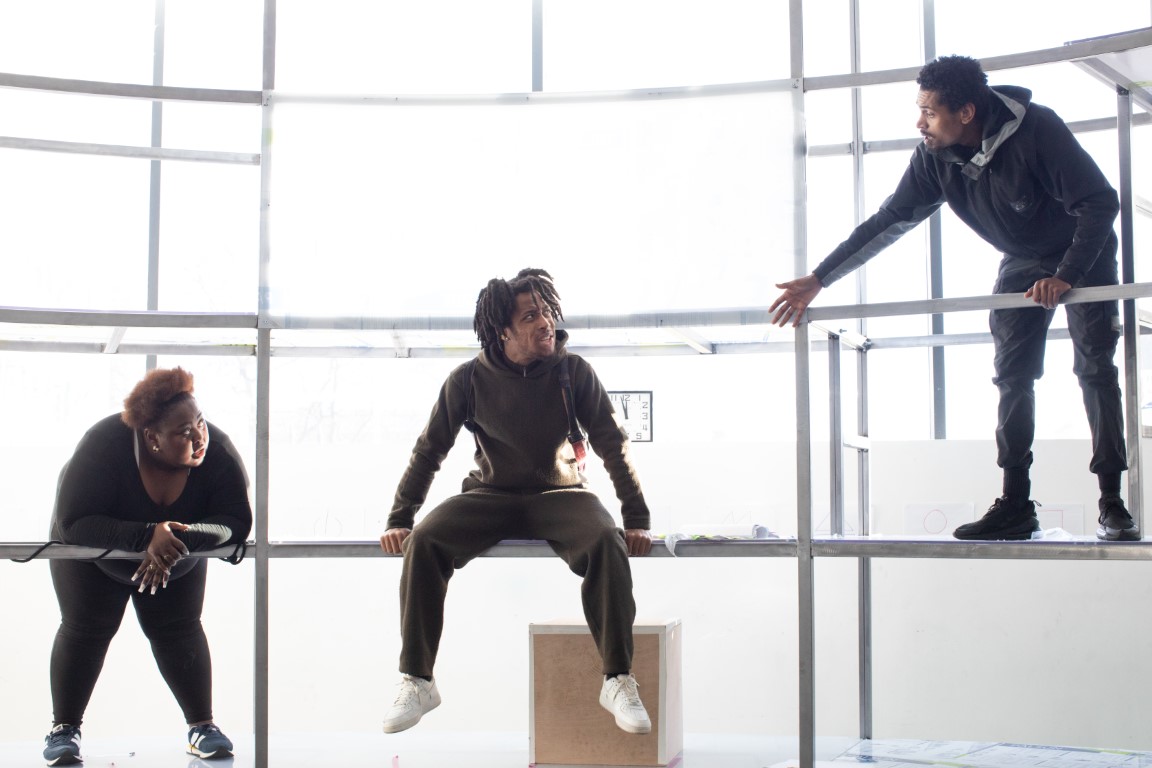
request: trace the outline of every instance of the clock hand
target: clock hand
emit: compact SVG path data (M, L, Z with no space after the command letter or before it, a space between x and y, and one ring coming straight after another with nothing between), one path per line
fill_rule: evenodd
M621 406L623 413L624 419L627 420L628 418L628 400L622 400Z

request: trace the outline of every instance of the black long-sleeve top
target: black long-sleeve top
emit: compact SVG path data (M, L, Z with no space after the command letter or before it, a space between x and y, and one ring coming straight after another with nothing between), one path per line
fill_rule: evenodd
M237 545L246 539L253 525L247 477L241 458L226 433L209 423L210 442L202 464L190 469L185 489L169 507L158 504L147 495L137 463L134 432L116 414L100 420L85 433L60 476L51 528L51 538L69 544L137 552L145 551L158 522L175 521L190 525L188 531L172 531L192 552ZM101 569L118 579L129 580L139 563L130 561L100 560ZM177 577L195 565L191 559L178 563L171 576Z

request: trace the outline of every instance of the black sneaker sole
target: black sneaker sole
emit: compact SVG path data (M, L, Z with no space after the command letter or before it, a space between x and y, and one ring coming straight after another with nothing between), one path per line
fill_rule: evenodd
M64 755L46 763L49 766L77 765L83 763L83 758L79 756L69 755Z
M1002 540L1028 540L1032 538L1032 534L1039 530L1038 520L1032 519L1025 522L1009 528L997 530L962 532L958 527L953 533L954 538L962 540L983 540L987 541Z
M1138 541L1141 539L1139 529L1135 528L1125 529L1111 529L1101 525L1097 530L1096 535L1097 539L1103 541Z

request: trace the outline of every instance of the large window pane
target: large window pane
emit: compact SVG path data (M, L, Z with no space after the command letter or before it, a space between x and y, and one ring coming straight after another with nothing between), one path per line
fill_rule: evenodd
M809 77L813 76L849 73L852 69L850 4L836 0L806 0L803 4L804 48L804 74Z
M222 152L258 154L261 150L261 126L262 114L260 108L254 105L246 105L192 102L164 102L162 112L162 145L167 148Z
M609 390L649 390L653 392L653 442L633 443L632 451L658 533L724 521L736 525L762 524L776 530L794 530L794 413L794 378L787 374L788 354L715 356L588 358ZM272 412L271 524L273 539L374 539L383 531L397 485L445 378L463 359L273 359L272 376L278 384ZM459 490L461 480L474 468L472 435L463 430L432 486L424 512ZM592 455L587 472L590 486L616 515L620 507L601 463ZM714 483L683 482L685 477L724 477L727 494L722 512L714 511ZM344 486L316 482L316 477L373 477L374 491L356 483ZM772 467L772 492L764 493L764 467ZM732 451L716 452L717 444L737 447ZM579 345L583 333L575 329L572 338Z
M869 393L869 417L870 437L877 440L910 440L925 439L931 436L932 417L931 352L928 348L888 349L870 352L868 357ZM924 322L919 317L912 317L915 324L923 330ZM905 332L910 335L924 331L910 328Z
M1032 101L1054 110L1066 122L1116 117L1117 104L1115 88L1104 83L1075 65L1066 61L1048 65L1006 70L996 70L988 73L989 85L1018 85L1032 90Z
M1051 0L1040 7L1030 2L1005 2L1001 0L935 0L937 50L942 53L956 53L979 57L1058 47L1067 42L1149 26L1152 13L1148 3L1125 0L1102 0L1090 6L1079 0Z
M787 94L644 102L416 108L284 106L277 111L276 197L273 204L273 308L295 314L472 314L459 303L494 276L509 276L522 266L543 266L555 274L570 305L585 313L760 305L779 276L792 272L791 125L777 118L789 108ZM341 125L341 140L333 142L331 127ZM684 266L707 263L704 275Z
M440 0L422 3L372 0L331 0L322 3L292 0L277 5L277 88L282 91L344 93L475 93L526 92L532 89L532 0L496 0L480 3L469 0Z
M0 288L0 305L98 309L145 309L146 301L148 250L148 163L142 160L6 150L0 150L0 210L4 211L5 226L0 227Z
M259 223L260 180L258 167L207 163L167 162L162 169L159 286L159 309L173 311L224 312L254 312L258 309Z
M164 80L165 85L205 88L260 90L262 85L263 14L264 3L250 0L197 0L193 2L166 0L165 5ZM279 2L278 10L291 4Z
M924 0L861 0L859 13L860 17L860 55L862 71L872 71L921 65L924 61L922 40L923 22L921 12Z
M151 102L134 99L127 99L14 89L0 89L0 135L45 140L137 146L150 145L151 117Z
M853 160L849 155L811 158L807 166L807 272L814 268L844 240L848 237L856 223L854 215ZM821 304L855 304L854 278L847 278L834 283L822 292L819 300ZM789 271L781 279L795 276Z
M609 0L547 0L544 4L544 89L550 91L610 90L782 79L790 76L788 3L765 3L752 0L711 0L708 4L686 0L635 0L625 3Z
M96 421L123 409L123 400L145 372L145 360L142 356L115 355L0 352L0 393L9 403L19 403L19 407L7 409L4 426L11 438L0 443L0 465L8 469L0 474L0 494L5 500L5 514L0 517L0 541L45 541L53 508L58 474L83 435ZM233 438L251 474L254 464L255 360L184 357L161 358L161 367L180 365L194 374L197 398L209 419Z
M0 72L5 72L63 78L146 84L152 83L155 12L153 2L110 0L54 0L50 2L0 2Z

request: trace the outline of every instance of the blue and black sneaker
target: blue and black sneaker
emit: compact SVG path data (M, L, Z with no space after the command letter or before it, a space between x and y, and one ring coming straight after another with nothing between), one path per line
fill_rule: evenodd
M45 738L45 745L43 756L49 766L57 766L77 764L83 762L80 753L81 733L79 727L68 724L59 724L54 726L52 730Z
M205 759L232 757L233 744L214 723L190 727L188 734L188 753Z

